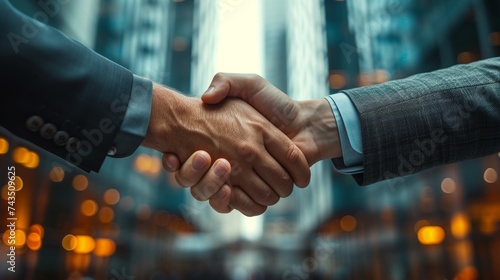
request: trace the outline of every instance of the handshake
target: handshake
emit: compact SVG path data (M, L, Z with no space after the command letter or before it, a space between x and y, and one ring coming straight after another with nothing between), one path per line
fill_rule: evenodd
M194 198L201 201L209 200L211 207L221 213L227 213L235 209L248 216L260 215L270 206L278 202L280 198L289 196L293 190L293 183L300 187L306 187L310 180L310 166L323 159L342 157L336 123L331 107L326 99L302 101L295 101L258 75L242 74L225 74L219 73L213 79L212 83L201 99L188 97L156 84L153 86L152 108L148 130L142 145L164 153L162 162L166 171L175 173L176 181L183 187L189 187Z

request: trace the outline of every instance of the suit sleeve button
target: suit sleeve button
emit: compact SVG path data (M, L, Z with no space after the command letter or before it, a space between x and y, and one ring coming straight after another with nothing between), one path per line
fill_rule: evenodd
M39 130L43 125L44 124L44 120L39 116L33 116L27 119L26 125L27 129L33 132L35 132Z
M47 139L52 139L54 135L57 131L57 127L54 124L48 123L44 125L43 125L40 131L40 134L42 138Z
M107 155L109 156L113 156L116 155L117 151L116 147L113 146L112 145L108 151Z
M56 132L53 139L55 144L59 146L63 146L66 145L67 142L69 137L68 133L64 131L59 131L57 132Z

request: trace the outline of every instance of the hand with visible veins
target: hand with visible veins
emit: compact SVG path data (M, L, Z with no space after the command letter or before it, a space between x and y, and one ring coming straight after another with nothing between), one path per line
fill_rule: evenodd
M325 99L302 101L295 101L258 75L248 74L233 74L219 73L214 78L208 90L201 98L207 104L217 104L230 97L237 97L243 100L253 107L273 124L288 136L304 154L310 166L323 159L334 158L342 156L336 122L329 104ZM210 199L211 206L217 211L223 213L230 211L233 201L233 189L226 182L212 180L202 171L195 171L190 166L191 162L186 162L181 167L181 163L174 154L164 154L163 160L165 169L170 172L176 172L176 178L190 178L192 185L218 185L220 189L217 194ZM211 162L211 158L206 158L207 169ZM225 160L219 158L216 163ZM205 152L197 151L194 155Z
M218 207L214 199L224 199L214 196L220 189L228 191L224 183L231 185L231 207L249 216L257 215L263 213L267 207L276 203L280 197L289 196L293 189L293 182L304 187L308 184L310 176L309 166L303 153L291 140L247 103L237 98L229 98L216 104L206 104L199 99L186 97L160 85L154 85L152 108L149 126L145 139L142 145L166 153L174 154L187 163L185 168L175 176L182 186L189 187L194 198L201 201L210 199L211 204ZM191 173L199 173L203 172L204 176L196 178L184 175ZM170 163L166 155L163 162L167 169ZM212 157L221 159L210 166ZM198 152L190 156L195 150L203 150L207 152ZM173 164L179 164L177 157Z

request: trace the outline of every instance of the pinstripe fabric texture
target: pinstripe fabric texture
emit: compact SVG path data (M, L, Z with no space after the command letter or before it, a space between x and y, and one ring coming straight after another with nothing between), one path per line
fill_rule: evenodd
M354 176L358 184L365 185L387 179L408 175L431 167L492 154L500 151L500 58L494 58L465 65L460 65L437 71L413 76L405 79L393 81L383 84L344 91L354 103L361 120L364 160L363 159L364 173Z

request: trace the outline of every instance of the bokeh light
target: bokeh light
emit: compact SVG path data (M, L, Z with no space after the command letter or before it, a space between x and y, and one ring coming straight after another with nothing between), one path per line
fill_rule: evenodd
M340 220L340 224L341 228L345 231L353 231L356 227L357 223L356 219L352 216L350 215L346 215Z
M33 224L30 228L30 232L37 233L42 239L44 235L44 230L43 226L42 226L39 224Z
M76 247L74 248L74 252L76 253L83 254L87 254L93 251L95 247L95 241L91 236L85 235L77 235L76 238Z
M81 191L85 190L88 186L88 180L86 176L82 175L77 175L73 178L72 183L72 185L75 190Z
M474 280L479 279L479 274L476 268L472 266L467 266L463 268L459 271L459 273L455 276L454 280Z
M143 173L147 172L151 166L151 162L149 156L145 154L140 154L135 160L135 169L140 172Z
M484 178L485 182L490 183L495 183L497 180L498 175L495 169L491 168L487 168L484 173Z
M345 87L346 83L346 78L344 74L340 73L331 73L329 77L329 84L331 88L336 89L341 89Z
M445 234L445 233L442 227L436 226L425 226L421 228L420 228L417 235L419 242L424 245L430 245L439 244L444 240Z
M115 252L116 248L115 242L113 240L106 238L99 238L95 240L95 248L93 254L100 257L108 257L112 255Z
M444 193L448 193L449 194L455 192L456 188L456 184L454 180L450 178L446 178L442 181L441 185L441 189Z
M27 163L30 159L31 154L29 150L24 147L18 147L14 149L12 156L14 161L18 163L23 164Z
M458 55L457 60L459 63L464 64L470 63L476 60L477 60L477 58L475 54L471 52L463 52Z
M50 180L54 182L59 182L63 181L65 175L64 170L59 166L55 166L57 167L53 167L50 172L49 175Z
M81 207L81 213L86 216L92 216L96 214L98 210L98 206L96 202L92 200L86 200L82 202Z
M103 207L99 212L99 220L104 223L109 223L113 220L114 216L114 210L109 207Z
M1 138L0 136L0 154L6 154L8 152L9 148L9 143L5 138Z
M15 176L14 182L15 186L15 191L20 191L23 187L24 184L23 181L20 176Z
M158 157L154 156L150 156L146 154L141 154L135 159L134 166L137 171L143 174L151 176L157 176L161 170L161 161Z
M33 251L37 251L41 248L42 244L41 237L38 233L33 232L28 235L26 243L28 248L32 250Z
M26 236L24 231L18 229L14 231L13 230L13 234L11 234L11 230L9 229L4 232L3 237L3 241L5 245L10 247L11 246L20 247L24 246L24 245L26 241ZM13 236L13 238L9 237Z
M114 205L119 202L120 198L120 193L115 189L108 189L104 194L104 200L107 204L112 205Z
M459 214L454 215L451 221L451 231L453 235L457 238L462 238L466 236L467 236L470 231L470 223L468 218L465 214L461 213L457 213Z
M69 234L65 236L62 241L62 247L67 251L71 251L75 249L77 244L77 238L73 235Z
M38 167L39 166L39 162L40 160L39 156L36 152L32 152L31 150L30 154L29 159L24 165L26 168L33 169Z

